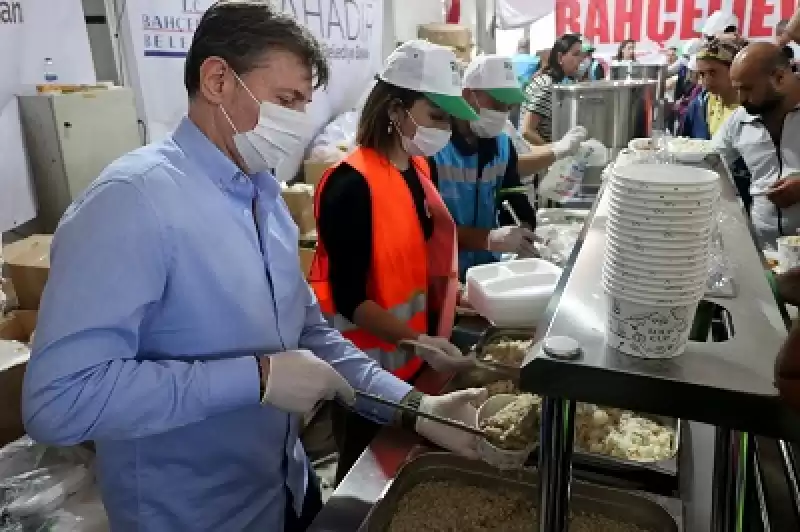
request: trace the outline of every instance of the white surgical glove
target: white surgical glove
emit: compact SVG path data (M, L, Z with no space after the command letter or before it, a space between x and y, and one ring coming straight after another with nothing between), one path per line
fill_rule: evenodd
M454 345L444 338L425 335L421 335L415 340L403 340L400 344L413 347L415 354L429 364L435 371L445 373L463 371L473 368L475 364L475 360L474 356L466 356Z
M355 391L334 368L308 350L300 349L269 355L269 370L265 389L264 402L282 410L294 413L303 414L310 412L320 401L338 398L348 405L355 404Z
M439 396L425 396L421 399L419 410L426 413L433 414L461 422L472 427L476 427L477 421L477 411L473 404L481 404L489 397L486 389L478 388L462 390ZM434 443L446 449L468 458L477 458L476 446L478 437L476 435L419 417L415 424L417 433Z
M587 139L588 133L585 127L581 126L575 126L568 131L560 140L551 144L551 148L557 160L566 156L575 154L580 147L581 143Z
M496 252L505 252L523 254L530 256L534 254L535 250L534 243L536 239L535 233L527 228L516 226L504 226L490 231L488 237L488 250Z

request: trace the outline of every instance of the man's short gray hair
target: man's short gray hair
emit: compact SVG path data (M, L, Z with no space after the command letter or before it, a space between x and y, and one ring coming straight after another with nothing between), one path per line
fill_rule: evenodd
M316 88L327 85L330 74L330 68L322 48L316 38L306 29L290 17L277 12L267 0L222 0L212 5L203 15L196 29L186 59L184 81L189 97L193 97L200 87L200 67L208 57L219 57L225 60L237 74L242 75L253 69L265 52L271 49L280 49L297 54L311 70Z

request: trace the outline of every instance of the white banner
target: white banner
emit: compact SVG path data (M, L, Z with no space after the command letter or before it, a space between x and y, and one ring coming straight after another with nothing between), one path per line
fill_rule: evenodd
M0 53L3 59L0 74L0 232L13 228L35 217L35 205L15 95L32 92L35 84L44 83L44 61L47 56L51 58L60 83L95 84L95 77L81 0L13 0L0 3Z
M191 43L193 33L205 10L213 4L213 0L128 0L125 15L127 22L123 28L126 62L131 83L137 94L139 108L148 127L150 140L162 138L169 134L187 110L187 98L183 82L185 56ZM364 88L377 72L381 66L383 0L270 0L274 5L306 27L321 41L331 63L332 75L328 89L315 93L309 111L313 115L318 128L356 103ZM300 161L288 161L280 171L295 173Z

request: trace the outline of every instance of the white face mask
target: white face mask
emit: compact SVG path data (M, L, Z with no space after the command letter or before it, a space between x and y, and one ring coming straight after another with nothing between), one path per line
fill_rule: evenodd
M499 136L502 132L507 122L509 113L483 108L479 109L479 120L469 122L470 127L475 134L482 138L493 138Z
M412 139L400 134L403 149L411 156L424 156L429 157L434 155L443 149L450 142L451 132L452 131L426 127L418 125L411 114L407 113L409 117L416 126L416 132Z
M247 167L248 173L275 172L283 161L299 155L305 148L313 129L309 115L268 102L259 102L237 75L237 79L249 94L259 105L259 119L253 130L239 133L224 108L219 106L235 132L233 140L238 152Z

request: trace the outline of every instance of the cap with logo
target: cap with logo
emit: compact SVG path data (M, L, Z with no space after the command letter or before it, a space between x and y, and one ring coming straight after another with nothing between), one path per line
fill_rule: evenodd
M714 37L702 46L694 57L701 60L713 59L724 63L730 65L738 53L746 46L747 42L741 39L722 39Z
M478 116L472 108L462 97L462 85L454 52L445 47L433 44L427 41L418 39L405 42L393 51L387 59L383 71L378 75L381 80L393 85L422 93L433 103L447 113L457 118L465 120L477 120Z
M485 91L496 100L502 103L511 105L518 104L524 101L525 97L515 74L511 58L498 55L480 55L473 60L466 69L464 76L464 84L465 88Z
M739 30L739 21L737 16L730 12L720 10L715 12L706 20L701 33L705 36L713 36L716 34L725 32L726 28L733 27Z

